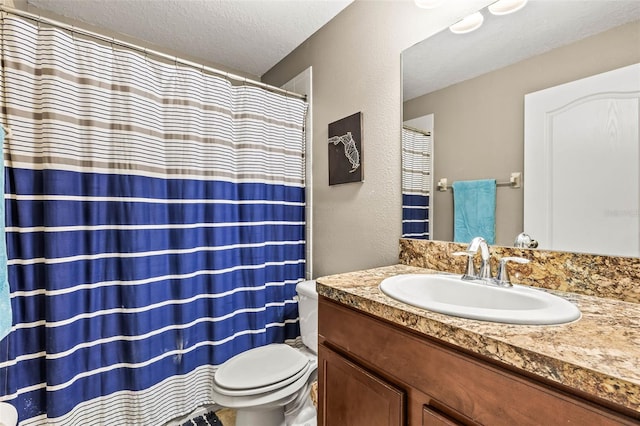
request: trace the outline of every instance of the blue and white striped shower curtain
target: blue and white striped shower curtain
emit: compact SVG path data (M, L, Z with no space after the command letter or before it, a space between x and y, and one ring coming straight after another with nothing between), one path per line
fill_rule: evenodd
M432 143L431 136L415 129L403 127L402 134L402 238L431 239L430 224L430 199L432 187Z
M295 284L304 278L305 258L304 128L306 102L248 86L233 86L227 81L191 68L148 58L142 53L96 41L10 15L2 21L2 89L4 121L12 128L13 138L5 141L7 242L14 329L0 344L0 399L18 408L21 425L158 425L211 401L210 390L214 368L235 354L253 347L298 337Z

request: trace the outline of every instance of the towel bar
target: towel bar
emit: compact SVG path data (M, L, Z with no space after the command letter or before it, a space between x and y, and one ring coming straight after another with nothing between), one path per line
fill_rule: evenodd
M500 186L502 187L507 186L513 188L521 188L521 179L522 177L520 172L513 172L510 176L510 180L507 182L496 182L496 186ZM437 184L438 191L444 192L452 188L448 184L448 178L441 178Z

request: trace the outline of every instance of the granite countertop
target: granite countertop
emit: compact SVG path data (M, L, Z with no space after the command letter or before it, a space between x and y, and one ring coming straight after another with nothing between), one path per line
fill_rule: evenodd
M454 317L414 307L395 300L383 294L377 287L384 278L399 274L418 273L435 273L439 271L404 265L403 264L317 278L317 290L320 295L424 334L514 367L625 407L640 413L640 304L598 297L555 291L550 291L576 304L582 312L582 319L568 324L539 326L502 324Z

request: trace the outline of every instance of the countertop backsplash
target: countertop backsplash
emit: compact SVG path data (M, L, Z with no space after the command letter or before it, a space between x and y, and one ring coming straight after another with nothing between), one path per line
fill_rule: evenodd
M509 263L510 280L514 283L599 297L610 298L640 304L640 258L608 256L568 252L498 246L490 246L492 270L495 275L499 259L506 256L517 256L531 260L526 264ZM466 256L453 256L453 252L466 250L467 244L438 241L407 239L400 239L400 264L463 274L466 266Z

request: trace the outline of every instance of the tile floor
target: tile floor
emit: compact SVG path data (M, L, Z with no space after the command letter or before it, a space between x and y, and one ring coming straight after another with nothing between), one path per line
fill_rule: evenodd
M226 408L216 411L216 414L221 421L223 426L235 426L235 421L236 415L235 410L231 410L231 409Z

